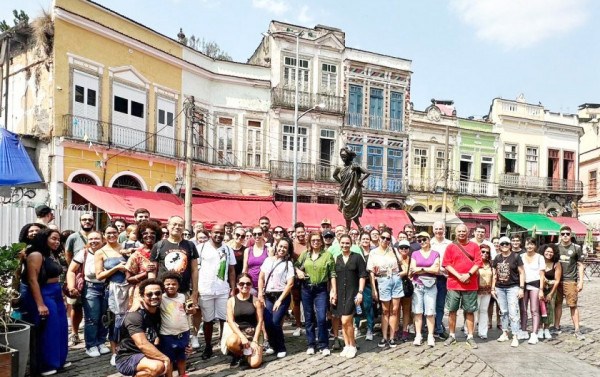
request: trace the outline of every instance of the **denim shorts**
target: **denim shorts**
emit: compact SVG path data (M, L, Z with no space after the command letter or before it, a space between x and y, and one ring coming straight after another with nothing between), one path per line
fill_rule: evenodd
M436 314L436 310L437 288L435 284L431 287L426 287L419 284L414 284L414 292L412 296L412 312L415 314L423 314L426 316L432 316Z
M143 353L137 353L122 357L117 357L116 362L116 367L119 372L125 376L132 376L136 375L136 371L137 367L140 362L145 356Z
M173 364L180 360L186 360L186 356L185 351L187 346L189 342L190 332L186 331L178 335L160 335L159 350L167 356L168 356Z
M390 277L377 277L378 288L379 294L379 300L385 302L389 301L392 299L398 299L404 297L402 281L398 274L394 274Z

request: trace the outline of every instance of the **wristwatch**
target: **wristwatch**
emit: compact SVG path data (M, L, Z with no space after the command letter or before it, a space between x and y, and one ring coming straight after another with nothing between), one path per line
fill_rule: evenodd
M359 294L363 294L363 291L361 290L358 291Z
M469 270L468 274L470 278L472 275L472 274Z

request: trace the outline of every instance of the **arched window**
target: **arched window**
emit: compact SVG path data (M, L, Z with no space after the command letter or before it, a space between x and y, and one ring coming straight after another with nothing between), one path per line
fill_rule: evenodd
M164 193L171 194L173 193L170 187L162 185L164 186L161 186L155 191L159 193Z
M375 201L371 201L366 204L366 208L371 209L381 209L382 207L381 203Z
M92 185L96 186L97 184L95 179L89 175L85 174L77 174L72 178L71 182L81 184ZM89 201L82 197L80 194L73 190L71 190L71 205L76 207L90 205Z
M493 213L493 212L490 208L486 207L485 207L481 209L480 212L481 213Z
M90 176L86 174L79 174L74 177L73 178L71 182L75 183L91 185L96 185L96 181Z
M120 188L134 190L142 190L142 186L138 179L130 175L123 175L114 180L112 187L116 188Z
M458 212L465 212L469 213L473 212L471 208L467 206L464 206L460 208Z
M440 206L441 207L436 208L435 212L437 213L441 213L442 211L442 207ZM446 208L446 213L450 213L450 210L449 212L448 208Z
M392 203L387 204L386 208L389 209L398 210L402 209L401 208L400 204L395 202L390 202Z
M417 205L413 206L413 207L411 211L414 212L426 212L426 208L424 206L420 205Z

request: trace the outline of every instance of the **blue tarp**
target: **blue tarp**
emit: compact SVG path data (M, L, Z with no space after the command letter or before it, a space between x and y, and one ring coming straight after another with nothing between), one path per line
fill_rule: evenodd
M42 181L23 145L17 135L3 128L0 128L0 186L12 186L31 183L37 183Z

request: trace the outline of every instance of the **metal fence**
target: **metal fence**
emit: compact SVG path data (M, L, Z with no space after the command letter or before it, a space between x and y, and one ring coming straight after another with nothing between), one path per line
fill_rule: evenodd
M18 241L19 232L24 225L28 223L35 222L36 216L34 208L28 207L20 207L12 205L0 205L0 245L7 245ZM61 230L78 230L80 227L79 219L82 214L89 211L75 209L54 209L55 219L52 224L54 224Z

